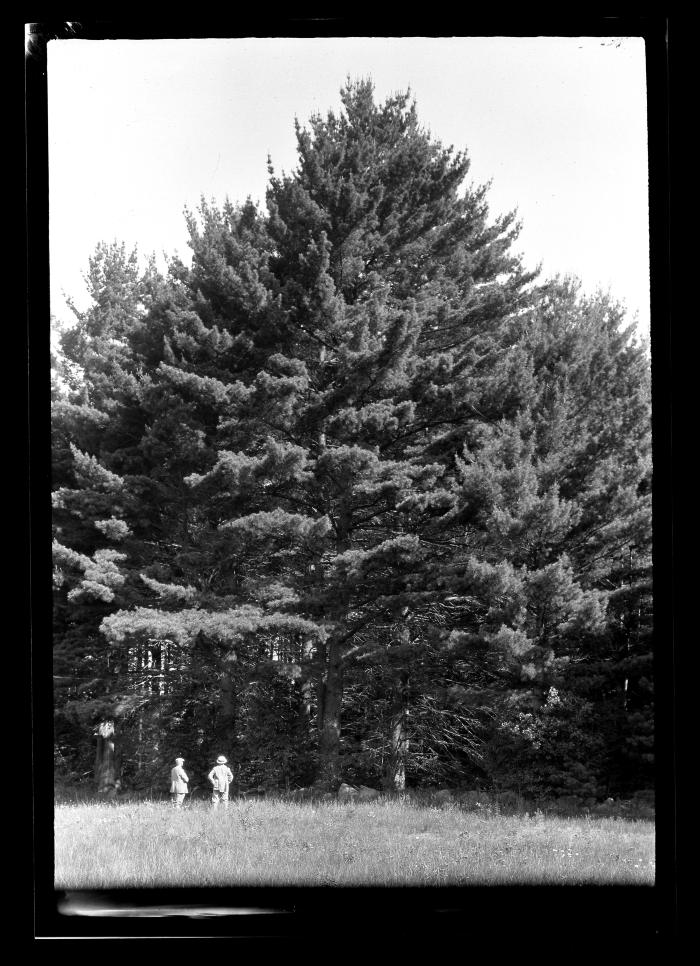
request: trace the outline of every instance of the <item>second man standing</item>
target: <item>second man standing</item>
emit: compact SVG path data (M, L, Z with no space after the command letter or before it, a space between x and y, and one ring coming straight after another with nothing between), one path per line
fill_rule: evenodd
M217 763L209 773L208 778L212 785L212 806L216 808L221 800L227 806L229 799L229 788L233 780L233 775L230 769L227 765L227 760L225 756L221 755L217 759Z

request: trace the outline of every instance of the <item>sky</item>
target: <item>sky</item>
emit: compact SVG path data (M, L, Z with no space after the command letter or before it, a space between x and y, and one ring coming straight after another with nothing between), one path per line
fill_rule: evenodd
M585 293L602 288L624 303L643 335L649 328L648 186L644 41L635 37L366 38L268 38L110 41L54 40L48 44L50 265L52 315L70 322L64 294L82 308L89 304L82 276L98 241L119 241L146 254L189 256L184 208L196 209L200 199L239 202L249 196L264 203L268 153L278 174L296 168L295 115L303 125L312 113L341 110L339 91L347 77L372 76L377 100L411 87L421 123L443 144L466 150L472 162L467 181L477 185L490 181L489 206L493 218L516 208L523 228L514 246L529 269L541 264L543 278L565 273L580 277Z

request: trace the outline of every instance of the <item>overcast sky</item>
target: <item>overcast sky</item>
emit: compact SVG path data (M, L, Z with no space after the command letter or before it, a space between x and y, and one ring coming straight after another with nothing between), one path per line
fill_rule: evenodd
M303 38L109 41L57 40L48 44L51 285L53 315L69 320L62 291L85 305L83 273L98 241L118 240L147 252L189 255L183 208L195 208L200 198L241 201L248 195L264 201L268 152L278 173L296 167L294 116L304 123L312 112L340 109L339 90L347 76L372 76L378 100L411 86L420 119L443 144L467 150L471 161L470 182L493 181L488 200L493 217L516 208L524 226L516 245L529 268L541 263L544 275L571 273L580 276L586 291L608 287L647 332L649 323L649 262L644 45L642 38Z

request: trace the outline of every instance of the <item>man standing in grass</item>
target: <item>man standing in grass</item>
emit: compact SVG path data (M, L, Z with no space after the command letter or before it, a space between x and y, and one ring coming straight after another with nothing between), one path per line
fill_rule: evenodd
M233 780L233 775L227 764L227 759L221 754L217 759L217 764L213 767L208 776L213 788L212 795L212 806L216 808L221 800L227 806L229 799L229 787Z
M175 766L171 771L171 786L170 790L172 803L174 807L181 808L186 794L188 793L188 785L189 779L183 768L184 759L180 757L175 759Z

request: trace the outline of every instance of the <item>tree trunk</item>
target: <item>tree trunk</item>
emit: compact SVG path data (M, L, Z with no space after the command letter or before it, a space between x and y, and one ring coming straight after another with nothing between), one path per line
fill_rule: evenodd
M388 791L401 791L405 790L406 772L406 764L409 747L409 743L405 725L405 712L402 710L392 717L389 749L389 753L385 765L383 779L383 788Z
M225 667L222 679L221 706L221 717L219 723L219 736L225 747L224 753L233 761L236 756L236 738L238 706L236 689L232 674Z
M409 748L409 742L407 730L407 718L408 714L406 696L408 681L407 673L402 673L396 689L390 722L389 739L389 752L385 762L382 781L384 789L388 791L401 791L405 789L407 759Z
M320 734L319 749L319 768L317 784L329 790L334 790L340 782L340 743L343 690L343 645L334 633L326 643L324 666L320 689L318 721ZM352 512L347 505L341 505L338 509L336 525L336 554L342 554L351 547ZM340 591L335 602L336 634L342 634L346 625L350 600L350 596L347 591ZM318 567L318 579L322 580L322 570Z
M161 672L162 674L162 645L158 643L152 645L150 650L151 656L150 666L151 668L151 692L160 695L162 691Z
M328 643L328 660L322 684L323 698L319 716L320 739L319 744L319 763L318 784L328 789L334 788L340 780L340 764L339 759L343 684L341 647L337 641L331 639Z
M144 730L144 721L143 702L140 701L138 711L138 732L137 772L140 773L143 769L143 752ZM141 696L143 695L145 688L144 665L144 650L143 643L139 642L137 648L137 674L136 676L137 686Z
M111 799L115 797L121 785L119 774L119 756L116 748L114 723L110 721L105 721L100 723L97 730L97 741L95 765L95 779L98 795Z
M300 662L302 671L297 683L299 694L299 710L300 726L306 739L311 720L315 683L312 676L311 670L314 657L314 641L309 638L302 642Z

